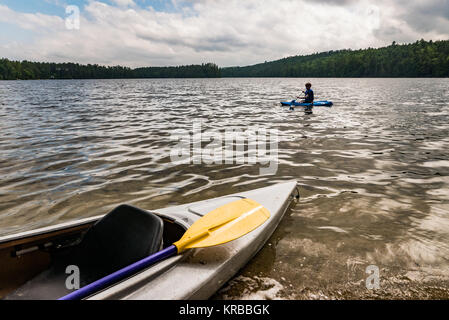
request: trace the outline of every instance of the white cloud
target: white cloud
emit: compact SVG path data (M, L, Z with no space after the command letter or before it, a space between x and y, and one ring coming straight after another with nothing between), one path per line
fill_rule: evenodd
M32 30L38 32L43 32L47 31L56 25L64 26L64 21L59 17L55 16L51 16L38 13L34 14L26 13L19 13L14 11L3 5L0 5L0 22L3 22L13 24L23 29Z
M35 32L33 43L11 43L0 47L0 56L6 56L10 58L52 61L74 61L83 63L118 64L130 66L169 65L214 62L222 66L251 64L298 54L304 54L335 49L375 47L387 44L393 41L411 41L421 38L449 38L449 29L444 29L448 21L443 17L425 30L419 30L408 21L406 6L398 8L386 5L388 0L383 0L378 8L378 1L331 1L255 0L219 0L175 1L175 6L181 9L177 12L160 12L135 6L132 0L114 0L120 6L113 6L97 1L90 1L81 14L81 30L66 30L61 18L36 14L18 13L0 5L0 19ZM188 2L191 6L181 6Z
M121 7L135 6L136 5L133 0L113 0L111 1Z

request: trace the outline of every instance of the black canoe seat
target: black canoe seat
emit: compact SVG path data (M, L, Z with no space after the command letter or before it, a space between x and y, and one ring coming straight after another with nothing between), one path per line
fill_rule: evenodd
M65 268L69 265L75 265L79 267L81 276L81 286L88 284L124 267L148 256L160 250L162 246L162 240L163 224L162 219L150 212L146 211L127 205L121 205L106 215L88 230L80 244L59 261L60 267Z
M162 219L150 212L142 210L138 208L127 205L121 205L105 216L90 228L85 235L80 244L59 261L60 267L66 268L68 264L79 266L81 278L81 287L122 268L148 256L160 250L162 246L163 224Z
M127 205L120 205L94 224L86 233L79 244L68 250L54 256L52 267L30 281L10 295L5 299L56 299L73 291L66 289L66 280L69 275L65 273L67 266L74 265L78 267L80 272L80 286L82 287L160 250L163 244L163 223L162 219L150 212Z

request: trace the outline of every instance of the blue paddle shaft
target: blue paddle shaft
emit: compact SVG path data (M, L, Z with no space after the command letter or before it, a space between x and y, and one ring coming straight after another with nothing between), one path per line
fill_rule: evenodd
M117 271L100 279L85 286L57 300L79 300L84 298L109 286L146 268L152 265L169 257L176 255L178 251L176 246L173 245L163 250L136 262Z

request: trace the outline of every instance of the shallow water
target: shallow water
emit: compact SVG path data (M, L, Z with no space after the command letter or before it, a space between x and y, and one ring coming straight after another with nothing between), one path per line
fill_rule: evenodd
M105 213L119 203L128 203L150 209L189 202L260 187L286 180L297 179L302 198L288 213L269 242L241 272L213 298L219 299L252 298L280 299L449 298L449 103L449 79L168 79L161 80L0 81L0 235L37 228L63 221ZM260 175L260 164L178 164L171 161L170 152L177 143L169 138L176 128L191 130L194 120L202 120L202 128L223 131L227 128L255 126L279 130L278 169L275 175ZM334 108L314 108L313 115L305 115L299 108L292 112L278 104L280 100L292 100L306 80L313 81L316 98L333 100ZM368 290L365 285L366 269L371 264L380 269L380 289Z

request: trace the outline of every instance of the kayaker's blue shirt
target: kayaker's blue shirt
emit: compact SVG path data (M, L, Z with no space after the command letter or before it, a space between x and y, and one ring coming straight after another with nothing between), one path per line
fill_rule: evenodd
M307 89L305 92L305 102L308 103L312 103L314 100L314 93L312 89Z

